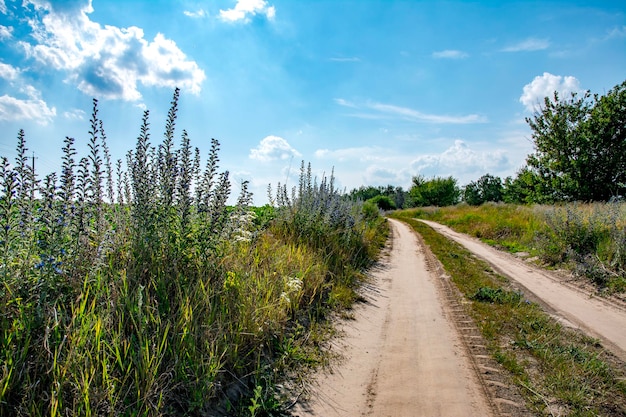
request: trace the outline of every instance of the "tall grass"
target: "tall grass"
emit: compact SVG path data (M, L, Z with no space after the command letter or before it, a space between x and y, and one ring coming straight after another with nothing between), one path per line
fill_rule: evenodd
M462 232L467 233L513 252L527 251L548 266L568 268L577 276L587 279L597 285L600 289L612 292L626 292L626 204L622 202L592 203L591 204L573 203L551 206L540 205L532 206L524 206L501 204L487 204L477 207L462 205L446 208L426 208L409 211L413 216L427 218L444 223Z
M17 157L13 163L2 156L0 167L0 415L56 416L65 415L200 415L280 413L284 406L273 387L286 371L307 357L296 352L325 311L335 287L345 288L373 258L382 240L373 238L385 229L380 218L364 218L358 206L336 203L339 197L328 179L311 188L300 185L293 198L283 199L274 207L253 210L247 183L243 183L236 207L227 207L231 184L228 171L219 172L219 142L213 139L204 165L200 150L193 148L186 130L175 144L179 89L173 95L161 143L152 145L149 112L144 113L135 146L123 160L112 162L103 122L98 115L98 102L94 100L87 140L88 154L79 158L74 137L64 139L61 175L52 173L41 179L28 163L25 132L17 133ZM306 215L305 201L325 201L319 217ZM314 239L305 234L314 232L320 218L326 219Z
M598 341L587 336L578 331L564 327L543 311L540 306L525 299L523 294L511 286L508 280L496 274L482 261L473 256L458 244L446 238L426 225L408 216L409 212L395 212L393 216L405 221L419 233L439 260L464 298L463 304L485 339L487 347L494 359L507 370L512 382L519 386L528 406L536 415L585 416L620 416L626 414L626 386L624 379L626 368L622 362L606 352Z

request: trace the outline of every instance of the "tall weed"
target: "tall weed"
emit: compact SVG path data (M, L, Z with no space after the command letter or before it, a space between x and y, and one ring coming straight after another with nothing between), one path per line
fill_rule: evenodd
M489 203L478 207L472 207L462 204L455 207L443 208L422 208L418 210L406 210L407 214L442 222L460 231L480 238L491 244L501 247L513 252L527 252L535 256L548 266L569 268L574 274L589 280L603 289L620 292L626 291L626 204L621 202L587 204L575 203L551 206L542 205L528 206Z
M384 239L384 226L380 217L364 219L359 206L345 202L333 187L333 177L316 182L303 170L300 187L288 199L286 187L280 187L279 204L255 209L245 181L235 207L226 206L231 192L229 172L219 170L219 142L213 138L203 170L200 150L192 147L189 135L183 129L178 146L175 139L179 89L174 92L161 144L152 144L149 111L145 111L134 148L127 153L125 161L112 162L103 121L99 117L98 102L94 100L87 138L87 156L78 155L75 138L64 138L61 174L50 173L40 180L28 162L25 131L18 132L16 161L1 157L0 162L0 416L121 415L233 415L253 408L255 414L279 412L282 404L274 385L295 364L311 362L303 346L325 311L333 288L355 285L361 270L370 264Z

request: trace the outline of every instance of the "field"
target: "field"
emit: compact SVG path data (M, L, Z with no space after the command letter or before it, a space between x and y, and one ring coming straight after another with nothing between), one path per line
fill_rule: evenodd
M325 345L331 331L327 321L331 312L347 308L358 298L355 291L388 238L388 226L373 203L352 202L335 189L333 177L313 178L310 165L301 164L299 183L292 188L278 184L267 206L255 207L245 181L235 206L226 205L232 190L228 171L219 172L219 142L213 139L205 162L183 129L178 146L175 142L178 90L174 93L161 144L151 144L149 114L146 110L134 148L128 152L126 161L111 161L104 127L95 99L90 123L87 155L78 157L74 138L64 139L62 172L39 177L29 164L25 131L17 134L17 158L0 160L0 416L121 415L283 415L295 403L305 371L326 361ZM626 291L626 203L612 203L524 206L496 204L403 210L394 214L420 231L473 306L475 317L496 358L527 392L532 409L548 413L554 404L574 413L612 411L611 396L625 404L621 370L614 374L597 342L562 329L490 272L471 281L454 278L485 270L485 266L445 258L462 250L412 220L416 217L438 221L508 251L520 253L545 267L569 270L576 277L594 284L599 293L622 294ZM544 379L536 367L525 366L529 363L542 363Z
M149 113L145 111L135 149L129 151L126 163L111 161L95 99L90 123L88 155L77 157L73 138L65 138L62 173L39 178L28 164L25 132L18 133L16 161L1 158L0 177L0 416L127 415L131 416L232 414L247 415L279 414L289 407L294 392L280 389L280 382L298 370L323 361L321 349L328 312L351 304L363 270L375 259L386 238L386 225L376 211L364 212L362 205L344 201L333 187L334 178L312 178L310 167L302 166L299 185L291 190L279 185L272 205L254 209L245 182L235 208L226 205L231 189L228 172L219 172L219 142L214 139L203 170L199 151L191 148L188 134L183 130L178 148L174 144L178 89L171 103L163 142L154 147L150 141Z
M573 273L575 277L592 282L601 293L623 293L626 289L626 203L620 202L587 204L575 203L548 206L544 205L527 206L490 203L475 207L462 204L454 207L434 208L422 208L407 210L401 215L432 220L449 226L456 230L476 237L490 244L513 253L526 253L548 268L563 268Z

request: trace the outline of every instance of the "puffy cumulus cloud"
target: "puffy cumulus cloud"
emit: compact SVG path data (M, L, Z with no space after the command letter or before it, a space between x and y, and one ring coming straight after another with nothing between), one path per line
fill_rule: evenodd
M543 104L545 97L552 97L555 91L562 96L581 91L579 80L572 76L559 76L544 72L543 76L536 76L533 81L523 87L523 93L518 100L525 106L528 111L534 111Z
M261 140L261 141L257 147L250 150L249 158L264 162L276 160L285 160L294 157L299 157L303 156L284 139L280 137L270 135Z
M445 50L441 51L433 52L432 56L435 58L440 59L461 59L466 58L470 55L462 51L456 50Z
M7 39L11 38L12 37L13 29L14 31L13 27L9 26L0 25L0 40Z
M541 50L545 50L550 46L550 42L547 39L530 38L508 46L502 49L503 52L525 52Z
M46 102L42 99L40 91L31 85L25 83L21 76L21 70L8 64L0 63L0 78L7 80L13 88L14 88L27 98L18 98L5 94L0 97L0 120L8 121L33 120L38 123L44 125L48 124L56 115L56 109L48 106Z
M364 184L377 186L391 184L404 186L410 183L411 175L409 169L410 157L391 148L385 148L374 146L365 146L361 147L344 148L331 150L327 149L318 149L314 154L316 159L320 160L327 164L336 165L336 171L337 177L342 179L349 188L356 188Z
M30 0L36 11L35 18L29 20L32 30L33 43L21 42L26 54L50 68L67 71L69 75L68 79L76 84L81 91L93 96L131 101L139 101L142 96L138 89L138 85L174 88L176 86L196 94L200 92L205 75L196 62L188 59L173 41L166 38L159 32L152 41L146 40L142 29L135 27L121 28L107 25L103 26L89 19L89 13L94 12L90 1L60 2L50 2L43 0Z
M20 99L6 95L0 96L0 120L7 121L32 120L41 125L47 125L56 115L56 110L54 107L50 108L41 98L36 98Z
M511 165L505 152L501 150L479 152L472 149L462 140L456 140L452 146L439 154L431 154L421 155L414 159L411 164L411 168L416 172L426 175L446 176L451 175L458 179L462 182L474 179L488 172L493 173L497 173L509 169Z
M270 6L266 0L237 0L235 7L225 10L220 10L220 18L225 21L232 22L242 21L247 24L250 20L250 16L261 15L265 15L267 19L271 20L274 19L276 11L274 6Z
M385 186L390 184L393 185L406 187L406 185L410 183L411 177L409 170L405 169L400 170L374 165L366 167L364 174L364 183L369 185L378 186Z
M20 72L20 70L8 64L7 64L0 62L0 78L10 81L16 80L19 76Z

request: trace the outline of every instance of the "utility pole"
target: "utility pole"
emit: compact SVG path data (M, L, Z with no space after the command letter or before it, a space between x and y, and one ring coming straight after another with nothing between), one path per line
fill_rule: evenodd
M34 151L33 150L32 157L32 172L31 170L32 178L31 197L31 201L34 200L35 191L36 185L35 163L35 161L37 158Z

